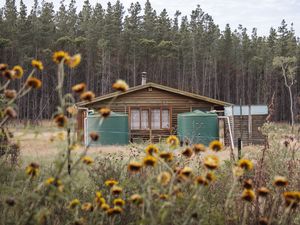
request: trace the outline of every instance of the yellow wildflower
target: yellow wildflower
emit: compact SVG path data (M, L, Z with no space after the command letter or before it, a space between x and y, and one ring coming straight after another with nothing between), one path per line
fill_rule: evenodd
M262 187L257 190L259 196L266 197L270 192L270 190L265 187Z
M95 94L91 91L85 91L87 92L83 92L80 96L80 99L84 101L91 101L95 98Z
M42 82L38 79L34 77L31 77L27 79L26 84L27 87L32 88L38 89L39 88L42 86Z
M244 189L243 193L242 194L242 199L249 202L252 202L255 198L256 197L254 191L250 189Z
M149 155L145 157L144 156L143 163L146 167L147 166L152 166L152 167L156 165L157 161L158 160L154 157L150 155Z
M17 65L13 67L14 74L14 78L20 79L20 77L21 79L24 73L23 68L21 66Z
M205 177L207 181L212 182L216 180L216 177L214 173L210 172L208 172Z
M89 211L93 211L93 205L89 202L85 202L87 203L83 203L81 207L82 210L88 212Z
M217 156L213 155L209 155L205 157L204 160L204 164L206 168L213 170L218 168L219 166L219 158Z
M215 140L211 142L210 141L209 147L210 149L217 152L221 150L222 150L223 146L221 142L219 140Z
M131 172L139 172L141 169L143 165L142 163L134 161L133 161L129 163L128 166L128 170Z
M114 185L111 189L112 194L117 195L121 194L123 189L121 187Z
M158 148L153 144L151 144L146 147L145 152L149 155L153 155L154 153L158 153Z
M74 68L78 66L80 64L81 60L81 56L80 54L76 54L72 56L73 57L68 58L66 62L67 64L70 68Z
M171 135L167 138L166 143L172 147L174 147L174 148L178 146L179 144L179 140L175 135Z
M33 178L37 176L39 173L39 165L36 163L33 162L29 164L26 168L26 173Z
M298 191L288 191L290 192L285 192L283 193L285 201L286 206L289 207L293 208L293 209L297 208L298 205L300 201L300 192Z
M55 178L53 177L48 178L45 182L48 186L49 185L52 184L55 180Z
M6 71L2 72L3 76L10 80L14 79L15 77L15 71L11 70L4 70Z
M248 179L244 180L243 188L244 187L246 189L252 189L253 187L253 181L251 179Z
M113 179L110 179L105 181L105 185L111 187L118 184L118 181L117 181Z
M66 125L68 121L67 117L65 115L61 114L58 114L54 116L54 121L57 125L57 126L61 128L66 126Z
M159 183L164 186L168 185L171 179L171 174L168 172L162 172L158 175L157 179L158 183Z
M207 186L208 185L208 181L202 176L197 176L195 179L195 183L201 185Z
M99 112L101 115L101 116L105 118L109 116L111 112L112 111L108 108L104 107L105 108L101 108L99 111Z
M181 175L185 177L189 177L192 173L192 169L189 167L185 166L180 172L180 176Z
M193 152L191 148L190 147L186 147L188 148L185 148L185 150L181 152L182 155L188 158L190 158L192 156Z
M60 192L63 192L64 186L62 183L62 181L60 179L52 177L49 178L44 182L48 185L52 185L57 188Z
M77 84L72 87L72 91L74 91L76 93L83 93L81 92L85 91L86 87L86 84L84 83L81 83Z
M1 72L7 70L8 68L8 64L5 64L1 63L0 66L0 70Z
M102 193L99 191L97 192L96 192L94 201L95 201L96 204L100 206L105 203L106 203L105 199L102 197Z
M167 200L169 197L169 195L165 194L160 194L159 198L162 200Z
M274 185L279 187L283 187L288 185L288 181L285 177L281 176L275 176L274 181Z
M39 70L43 70L44 69L43 64L40 60L32 60L31 65L32 63L32 66Z
M109 216L117 215L122 213L123 211L124 210L120 207L116 206L112 208L111 208L106 211Z
M173 153L167 152L161 152L160 154L159 152L159 157L163 159L168 162L172 161L174 156L173 157Z
M246 159L240 159L238 163L238 166L245 170L249 171L253 169L253 164L250 160Z
M130 201L135 204L139 204L138 205L143 203L143 199L141 195L137 194L134 194L130 196Z
M200 152L205 152L206 150L206 149L205 145L201 144L196 144L193 146L193 150L195 153L196 154Z
M108 204L104 203L101 205L101 209L105 211L109 209L110 207Z
M89 165L93 163L94 161L91 157L87 156L85 156L82 158L82 162L87 165Z
M57 64L61 63L63 60L67 60L67 62L70 58L69 54L67 52L61 51L57 51L56 53L55 51L52 57L54 62Z
M78 199L74 199L69 203L68 207L69 209L73 209L77 206L80 205L80 201Z
M117 206L123 207L125 205L125 201L123 199L119 198L115 199L114 198L113 203L116 207Z

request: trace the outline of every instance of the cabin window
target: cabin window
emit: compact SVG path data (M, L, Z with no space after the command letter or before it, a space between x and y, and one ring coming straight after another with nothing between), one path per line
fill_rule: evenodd
M151 128L154 129L160 129L160 109L152 109L151 112Z
M130 118L131 120L130 125L131 123L131 129L136 130L142 129L143 130L151 129L155 130L164 129L170 129L170 110L165 108L148 108L142 107L144 108L137 108L131 109L131 114Z
M140 129L140 110L136 109L132 109L134 110L131 110L131 128L134 129Z
M161 115L162 120L161 125L163 129L167 129L170 128L170 114L168 109L164 109L160 112L162 112L162 117Z
M143 110L145 109L141 110L141 129L149 129L149 110Z

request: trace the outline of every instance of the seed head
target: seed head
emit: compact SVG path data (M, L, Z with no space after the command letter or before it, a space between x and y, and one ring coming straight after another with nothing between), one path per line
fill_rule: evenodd
M93 131L89 134L89 135L92 141L97 141L99 138L99 136L97 132Z
M182 155L188 158L190 158L193 154L193 152L191 148L190 147L186 147L188 148L185 148L185 150L181 152Z
M15 90L8 89L7 88L4 92L5 97L9 99L11 99L15 98L17 94Z
M82 93L86 88L86 84L84 83L81 83L77 84L72 87L72 91L76 92L77 93Z
M120 79L116 81L112 86L115 90L123 92L126 92L128 89L129 88L127 83L123 80L120 80Z
M31 77L27 79L26 84L27 87L38 89L39 88L42 86L42 82L38 79L34 77Z

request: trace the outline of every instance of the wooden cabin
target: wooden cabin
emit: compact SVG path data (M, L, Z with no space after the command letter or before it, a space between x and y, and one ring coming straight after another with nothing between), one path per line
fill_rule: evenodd
M161 138L167 137L171 134L176 134L177 130L177 115L181 113L195 111L193 110L210 111L214 110L220 115L224 115L224 107L232 105L230 103L191 93L154 83L144 83L144 84L130 88L127 92L121 93L116 92L97 97L92 102L81 102L77 104L79 110L78 119L78 128L83 131L84 123L84 118L86 115L86 110L91 109L97 110L103 107L109 106L111 110L115 112L128 114L128 122L130 137L130 141L143 140L147 140L156 141ZM114 102L110 105L111 101Z

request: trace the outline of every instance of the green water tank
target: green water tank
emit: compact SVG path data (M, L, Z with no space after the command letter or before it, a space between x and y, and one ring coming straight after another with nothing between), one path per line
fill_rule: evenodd
M198 110L194 110L196 111L178 114L178 135L181 141L187 140L192 143L201 143L208 146L210 142L214 140L218 140L219 136L218 117L216 113L205 112Z
M87 145L90 141L89 133L93 131L98 133L100 137L97 142L91 142L91 146L100 145L127 145L129 142L128 116L129 115L125 114L116 113L112 112L109 117L104 119L98 114L90 114L86 117L85 122L85 144Z

